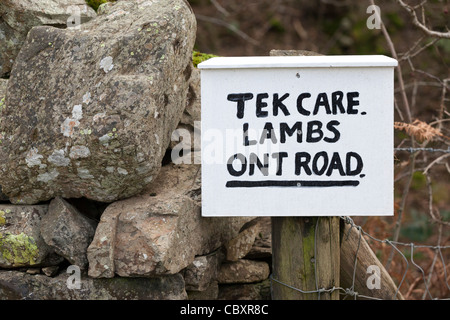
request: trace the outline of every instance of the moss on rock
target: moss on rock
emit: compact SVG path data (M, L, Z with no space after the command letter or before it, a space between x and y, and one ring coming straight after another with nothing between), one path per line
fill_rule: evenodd
M86 0L86 3L96 11L98 10L99 6L110 1L106 0Z
M15 267L26 265L31 265L36 264L39 254L39 250L33 237L27 236L26 234L22 233L16 235L8 233L4 234L0 233L0 253L2 257Z
M218 57L215 55L211 54L207 54L196 51L193 51L193 55L192 56L193 60L193 64L196 69L198 64L207 60L214 57Z
M0 227L4 226L6 224L6 220L5 213L3 210L0 210Z

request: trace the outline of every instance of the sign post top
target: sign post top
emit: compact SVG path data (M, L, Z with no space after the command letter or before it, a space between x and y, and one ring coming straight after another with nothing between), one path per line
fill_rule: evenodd
M383 55L330 55L328 56L258 56L235 57L216 57L203 62L198 65L198 69L241 69L248 68L252 69L257 68L329 68L352 67L396 67L398 64L397 60Z

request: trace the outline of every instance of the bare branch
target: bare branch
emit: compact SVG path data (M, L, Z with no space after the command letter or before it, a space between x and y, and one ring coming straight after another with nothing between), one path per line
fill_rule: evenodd
M229 16L229 12L221 5L216 1L218 0L210 0L212 4L213 4L215 8L225 16Z
M437 38L441 38L450 39L450 31L446 32L439 32L431 30L421 22L420 22L414 9L414 8L405 3L401 0L397 0L398 3L409 13L412 18L412 20L413 24L419 28L429 36Z
M212 17L196 14L196 18L203 21L212 23L225 27L253 45L259 45L259 42L240 30L235 26L234 25L222 20Z

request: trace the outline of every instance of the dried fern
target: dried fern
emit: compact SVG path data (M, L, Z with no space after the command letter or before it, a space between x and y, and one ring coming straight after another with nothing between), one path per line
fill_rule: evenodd
M437 129L422 121L417 119L412 123L410 124L402 122L394 122L394 128L400 130L405 131L408 135L412 136L417 140L422 142L426 140L428 141L439 138L443 138L449 140L450 138L442 134L439 129Z

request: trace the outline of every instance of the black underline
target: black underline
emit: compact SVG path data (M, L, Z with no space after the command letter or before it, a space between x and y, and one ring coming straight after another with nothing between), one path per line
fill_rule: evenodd
M360 182L356 180L347 180L339 181L335 180L327 181L314 181L296 180L282 181L274 180L252 181L241 181L235 180L233 181L227 181L226 186L228 188L243 188L266 187L335 187L354 186L358 186Z

